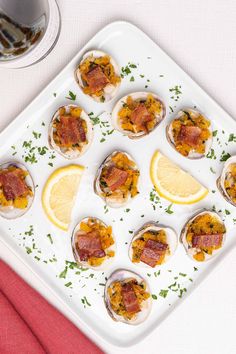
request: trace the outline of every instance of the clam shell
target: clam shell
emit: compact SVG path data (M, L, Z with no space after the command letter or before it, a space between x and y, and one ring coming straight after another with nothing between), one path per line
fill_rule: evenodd
M132 260L133 252L132 245L133 241L140 238L145 232L150 231L155 231L164 230L166 233L167 241L168 246L169 244L169 249L170 253L166 255L164 261L161 265L157 265L156 267L158 267L167 262L173 255L178 245L178 238L176 233L172 228L152 222L148 222L143 225L134 235L131 241L129 248L129 257L132 263ZM138 266L148 268L150 268L150 266L141 261L138 263L133 263Z
M199 159L204 157L209 151L211 147L212 143L212 133L211 136L206 142L205 147L205 153L203 154L197 153L194 149L190 151L189 155L187 156L186 157L186 158L191 159ZM172 126L172 125L173 120L166 128L166 136L168 141L172 147L179 153L178 150L176 150L175 143L173 135ZM201 112L194 110L190 108L185 108L181 110L180 110L177 115L174 119L179 118L183 115L184 111L191 113L193 116L193 118L199 116L199 114L203 115L206 120L207 118ZM208 128L211 129L211 127Z
M197 216L206 214L210 214L217 218L220 222L220 223L224 224L220 216L215 212L208 210L201 210L203 211L199 211L192 216L186 223L182 229L180 237L181 242L182 242L185 249L189 257L196 262L196 260L192 257L198 252L197 248L191 247L189 245L186 239L187 230L189 225ZM223 247L225 240L226 232L223 236L222 245L222 247L218 249L213 251L212 255L205 253L205 262L211 259L217 255L221 250Z
M93 140L93 127L90 120L89 116L87 115L83 109L82 110L81 114L81 118L86 121L87 127L87 132L86 137L87 135L88 144L84 145L80 152L79 150L67 149L60 147L55 143L53 135L54 130L53 125L55 119L60 118L60 116L59 112L60 108L65 108L66 112L69 113L70 106L71 107L79 107L75 105L70 105L62 106L58 108L58 109L54 114L50 123L48 136L49 146L62 156L67 159L75 159L83 155L89 148Z
M112 319L115 321L121 322L132 325L137 325L141 323L146 320L146 319L150 313L152 306L152 300L151 296L145 301L141 304L141 312L137 313L136 317L131 320L127 320L121 316L117 315L112 308L110 302L108 293L108 289L111 284L115 281L125 281L133 279L137 280L138 284L144 282L146 285L146 291L151 294L151 292L148 284L146 280L136 273L129 270L123 269L118 269L111 274L106 283L104 293L104 299L107 310Z
M228 171L230 165L235 163L236 165L236 156L231 156L225 163L222 172L220 176L217 180L217 186L222 195L226 200L226 201L230 203L234 206L236 206L236 203L234 203L228 194L225 188L224 184L226 176L226 174Z
M87 261L81 261L75 245L77 232L80 230L80 226L81 222L87 222L89 218L90 219L94 219L96 220L104 226L107 227L107 225L101 220L95 217L86 217L79 221L79 222L75 227L72 234L71 241L72 249L74 257L76 261L80 266L84 268L88 268L99 271L106 269L113 261L115 257L110 257L105 259L101 265L97 266L93 266L89 265ZM108 248L107 247L106 251L112 251L116 252L116 242ZM115 240L114 235L112 233L112 236L115 242Z
M113 109L111 118L112 124L115 129L119 131L123 134L127 136L131 139L136 139L141 138L150 133L156 128L165 117L166 113L166 109L164 104L162 100L155 94L151 92L136 92L125 96L120 99L115 105ZM133 100L145 100L150 93L156 100L157 100L161 102L162 106L162 110L160 114L156 114L157 121L155 126L152 131L148 133L146 132L141 132L135 133L128 131L124 130L120 125L118 119L118 113L122 107L128 96L131 96Z
M113 208L117 208L125 206L129 201L131 198L129 194L128 194L127 198L123 198L117 199L119 198L113 198L112 196L106 197L104 197L103 192L101 189L100 184L100 177L104 166L109 164L111 160L112 156L114 156L116 153L121 152L126 155L130 160L134 161L132 157L130 155L123 151L114 151L114 152L107 156L106 158L100 166L97 171L94 182L94 189L95 193L103 199L107 205ZM135 165L135 170L139 170L136 164Z
M8 219L14 219L20 217L26 213L30 208L32 204L34 199L35 189L33 180L27 168L21 163L13 160L13 161L6 162L0 165L0 170L7 168L11 166L15 166L23 170L28 172L28 174L25 179L27 185L32 188L33 195L28 197L28 203L27 208L23 209L16 208L12 206L0 206L0 215L5 218Z
M83 55L82 59L80 63L77 67L75 71L75 78L77 82L83 93L83 89L85 86L85 84L82 79L80 71L79 66L82 62L90 56L92 56L96 58L102 57L107 55L110 57L110 61L114 68L115 74L120 77L120 70L118 65L114 59L108 54L102 51L98 50L91 50ZM101 102L100 97L99 97L95 95L87 95L89 96L94 100L97 102L102 103L111 101L116 95L120 85L120 83L119 82L116 86L109 84L104 88L104 93L103 95L105 99L104 102Z

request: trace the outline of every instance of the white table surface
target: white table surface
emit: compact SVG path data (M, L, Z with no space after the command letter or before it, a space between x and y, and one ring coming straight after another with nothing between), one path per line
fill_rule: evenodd
M51 54L44 60L36 65L26 69L14 70L0 69L0 131L17 116L20 112L68 62L79 49L101 28L112 21L121 19L130 21L137 25L147 33L153 39L188 73L233 116L236 117L236 0L218 0L117 0L58 0L62 18L62 29L59 41ZM158 328L144 341L133 347L125 349L113 347L100 340L99 345L108 353L187 354L236 354L235 330L236 326L236 248L231 253L209 278ZM30 284L38 289L43 293L45 288L16 257L0 244L0 256L17 270ZM60 306L56 299L50 296L50 301L56 306Z

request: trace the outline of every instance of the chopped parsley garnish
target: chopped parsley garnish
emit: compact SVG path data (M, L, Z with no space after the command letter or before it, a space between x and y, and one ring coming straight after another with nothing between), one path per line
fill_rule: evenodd
M232 133L229 135L228 142L236 142L236 135L235 135Z
M74 101L76 100L76 94L75 94L71 91L69 91L68 96L64 97L67 99Z
M32 253L32 249L29 247L25 247L26 249L27 254L28 254Z
M157 194L155 189L153 188L151 192L149 194L149 199L152 205L154 211L155 209L156 211L156 205L161 203L160 200L159 196Z
M94 116L94 114L95 113L91 112L88 114L91 121L93 125L95 125L100 124L100 120L99 116Z
M162 296L160 297L166 298L168 294L168 291L170 290L166 289L167 290L162 289L159 294L159 296Z
M221 155L220 160L221 162L226 161L231 157L231 154L230 153L226 153L224 150Z
M216 137L217 136L218 130L214 130L212 133L213 137Z
M59 278L61 278L65 279L67 274L68 269L67 265L64 270L59 274Z
M70 287L72 284L72 282L69 282L63 285L67 286L65 287Z
M51 244L53 244L53 240L51 234L47 234L47 238L48 238Z
M88 302L88 301L85 295L81 300L81 301L85 308L85 305L90 306L92 305Z
M177 85L173 87L168 90L174 95L170 97L172 98L171 99L175 100L173 101L178 101L180 97L180 96L182 93L181 89L181 85Z
M152 295L152 299L157 300L157 295L153 294Z
M169 214L173 214L174 212L175 211L171 210L171 208L173 204L170 204L165 210L165 212Z
M126 208L124 211L128 213L130 210L129 208Z
M126 76L130 75L132 71L130 70L132 69L136 69L137 67L137 65L132 63L128 63L125 67L121 67L121 77L124 78ZM135 80L130 80L133 81Z
M229 210L225 209L225 213L226 215L230 215L231 213Z
M108 213L109 210L107 205L104 205L104 212L105 214Z
M131 76L130 81L131 82L135 81L134 76Z
M213 148L212 147L208 153L207 153L206 157L210 159L216 159L216 157L215 152Z
M42 134L34 131L32 133L35 139L39 139L40 138Z

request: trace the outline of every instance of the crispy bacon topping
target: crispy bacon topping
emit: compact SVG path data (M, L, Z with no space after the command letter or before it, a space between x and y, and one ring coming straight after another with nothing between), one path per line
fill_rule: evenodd
M97 231L92 231L83 235L78 235L77 237L77 241L76 246L77 244L77 250L79 254L81 261L87 261L89 257L93 257L100 258L104 257L106 255L103 249L102 250L101 240Z
M177 138L178 141L185 143L193 147L196 147L199 143L200 137L202 130L197 126L189 126L181 125L181 128Z
M223 234L213 234L209 235L205 234L206 235L194 235L192 238L192 247L197 247L201 248L208 247L217 247L221 245L223 238Z
M148 111L146 107L143 103L140 103L134 110L131 114L131 116L130 118L132 123L136 125L138 129L145 130L146 132L147 128L146 123L147 123L152 120L152 117Z
M60 117L60 121L57 125L57 135L59 136L60 142L61 144L66 146L76 144L80 142L85 142L86 140L86 134L84 128L83 129L82 119L74 117L67 115L69 116L62 116Z
M128 283L126 283L122 285L122 290L121 290L123 302L126 310L129 313L136 313L140 311L141 310L139 305L138 300L134 291L132 284Z
M155 267L157 263L160 258L166 251L168 247L168 245L151 239L148 239L146 242L140 258L141 261L147 264L152 267Z
M95 93L102 90L109 82L109 80L105 74L103 72L100 66L96 66L96 67L89 71L85 76L85 78L89 87L91 91L91 93Z
M5 196L6 200L13 200L24 195L27 192L28 188L24 179L24 171L18 168L17 168L12 171L6 171L8 170L2 171L0 173L0 186L2 187L4 196Z
M112 167L109 167L106 175L104 178L104 179L111 191L115 191L117 189L125 183L128 177L128 172L120 169L114 166L110 166Z

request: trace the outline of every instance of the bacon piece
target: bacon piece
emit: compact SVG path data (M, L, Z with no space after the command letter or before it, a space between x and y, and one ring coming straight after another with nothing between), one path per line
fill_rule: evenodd
M96 67L89 71L85 76L85 78L91 91L91 93L95 93L102 90L106 85L110 82L106 75L104 74L100 66L96 66Z
M81 260L83 261L87 261L89 257L94 257L101 258L105 256L106 255L104 250L102 249L101 240L98 233L99 232L93 231L90 232L83 235L78 235L77 238L77 249Z
M192 247L197 247L201 248L208 247L216 247L221 245L223 238L223 234L204 234L202 235L193 235L192 240Z
M140 311L141 310L139 305L138 300L134 291L133 287L130 283L126 283L122 285L122 288L121 292L124 305L127 312L132 313L136 313Z
M80 142L85 142L86 140L86 134L82 124L82 120L79 118L74 117L70 116L60 116L60 121L57 125L57 133L59 137L60 141L62 145L71 145L76 144Z
M140 258L141 261L147 264L152 267L155 267L158 261L163 255L166 251L168 247L168 245L151 239L148 239L146 242Z
M125 183L128 177L128 172L120 169L113 166L110 166L112 167L108 168L107 174L104 178L104 179L111 191L115 191L117 189Z
M6 200L13 200L24 195L27 192L28 188L24 180L24 172L20 169L16 169L12 171L2 171L0 174L0 186L2 186L4 196L5 196Z
M196 147L199 143L201 133L201 129L199 127L195 126L189 126L181 125L181 128L179 133L177 137L177 140L180 142L186 143L192 147Z
M132 123L134 124L140 129L147 131L147 128L146 123L152 120L152 117L148 111L146 107L143 103L140 103L134 110L131 114L131 116L130 118Z

